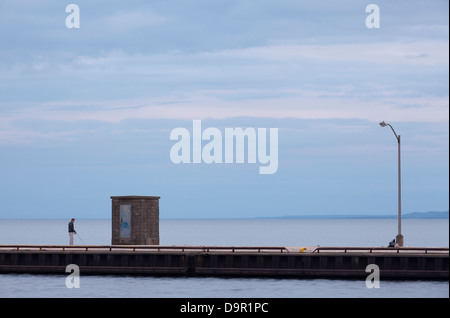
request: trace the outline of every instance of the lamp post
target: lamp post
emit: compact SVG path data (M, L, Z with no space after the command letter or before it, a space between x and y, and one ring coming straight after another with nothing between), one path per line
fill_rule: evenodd
M398 233L396 237L396 241L400 247L402 247L404 242L403 241L403 236L401 233L401 161L400 144L401 146L400 139L400 135L397 135L397 134L391 125L383 121L379 123L381 127L384 127L389 126L392 130L397 140L398 144Z

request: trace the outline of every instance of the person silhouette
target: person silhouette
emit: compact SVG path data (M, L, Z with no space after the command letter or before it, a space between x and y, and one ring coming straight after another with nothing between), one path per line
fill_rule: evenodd
M74 242L73 235L77 233L76 232L74 228L74 224L75 220L73 217L70 222L68 224L69 243L69 245L73 245L73 240Z

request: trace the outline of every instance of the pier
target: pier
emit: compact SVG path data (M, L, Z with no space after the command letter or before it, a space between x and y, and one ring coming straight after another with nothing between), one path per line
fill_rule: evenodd
M74 246L64 245L0 245L0 273L68 274L65 271L68 264L75 264L79 267L81 275L144 275L167 276L265 277L278 278L312 278L365 279L369 274L365 269L370 264L376 264L380 269L380 279L449 280L449 248L420 248L348 247L305 247L261 246L174 246L152 245L78 245Z

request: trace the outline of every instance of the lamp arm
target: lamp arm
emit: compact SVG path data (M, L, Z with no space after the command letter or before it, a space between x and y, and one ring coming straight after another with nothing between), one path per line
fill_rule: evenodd
M392 126L389 124L387 124L391 129L393 132L398 142L400 142L400 138L396 133Z

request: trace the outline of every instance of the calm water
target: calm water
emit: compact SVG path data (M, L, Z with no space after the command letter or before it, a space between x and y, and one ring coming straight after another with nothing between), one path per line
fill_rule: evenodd
M0 278L0 297L168 297L172 298L195 297L203 298L214 297L285 298L296 297L300 298L315 297L325 298L340 297L385 297L415 298L422 297L449 298L449 283L430 281L381 281L379 289L367 289L363 280L294 279L212 278L131 277L123 276L81 276L79 289L65 287L65 276L54 275L2 274ZM198 245L219 245L326 246L384 246L395 237L397 226L396 220L375 220L160 220L160 244L165 245L187 244ZM0 244L68 244L67 220L0 220ZM403 221L402 228L406 246L449 247L449 220L420 220L408 219ZM75 227L83 243L76 236L75 243L84 244L110 244L111 230L110 220L80 220L76 220Z

